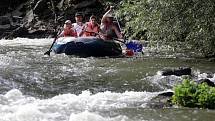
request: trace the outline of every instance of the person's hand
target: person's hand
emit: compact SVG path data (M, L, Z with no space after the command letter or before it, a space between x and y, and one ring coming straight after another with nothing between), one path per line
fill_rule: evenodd
M120 33L123 37L125 34L125 33L121 31Z
M110 10L113 10L114 8L114 6L110 6Z

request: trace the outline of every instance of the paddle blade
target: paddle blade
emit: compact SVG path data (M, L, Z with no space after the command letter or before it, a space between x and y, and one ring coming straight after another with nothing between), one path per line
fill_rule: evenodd
M52 50L52 48L54 44L57 39L57 38L56 36L51 46L48 51L43 54L45 55L49 55L50 57L50 53Z
M138 40L134 40L130 41L127 43L126 44L127 49L131 49L135 52L142 52L143 46Z
M50 56L50 51L48 51L43 54L46 55Z

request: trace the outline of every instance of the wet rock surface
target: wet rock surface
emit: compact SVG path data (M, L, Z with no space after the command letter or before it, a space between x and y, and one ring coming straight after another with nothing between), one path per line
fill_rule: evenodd
M165 69L161 71L161 75L167 77L167 78L172 76L172 75L176 76L181 77L181 82L178 82L178 84L182 82L183 80L184 79L189 78L187 79L191 79L199 84L206 83L208 86L215 87L214 79L214 75L210 73L202 73L196 74L199 76L196 76L195 71L193 70L189 67L177 67L179 68L175 68ZM162 108L171 107L175 104L172 103L172 96L174 95L174 91L167 91L159 94L154 98L152 99L151 103L148 104L149 107L154 108ZM174 90L174 88L170 88L173 90Z
M156 109L164 108L168 108L173 106L172 102L172 98L170 98L174 95L173 91L165 91L167 92L163 92L159 94L151 100L151 102L147 104L148 107Z
M191 68L189 67L180 67L177 69L167 69L162 71L162 76L167 76L174 75L178 76L187 75L191 75Z
M201 79L197 81L199 84L204 83L206 83L208 86L215 87L214 81L213 83L210 79L204 78L206 79Z

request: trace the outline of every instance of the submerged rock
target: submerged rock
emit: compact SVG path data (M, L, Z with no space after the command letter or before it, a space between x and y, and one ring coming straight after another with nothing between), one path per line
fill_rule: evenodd
M189 67L181 67L177 69L171 69L163 70L162 72L162 76L167 76L174 75L178 76L187 75L191 75L191 68Z
M166 108L174 106L173 105L171 99L174 93L172 92L174 91L166 91L168 92L163 92L159 94L157 95L159 96L157 96L151 100L149 104L146 105L149 106L151 108L157 108L155 109Z
M172 97L174 94L172 91L170 92L164 92L159 94L158 96L159 96Z

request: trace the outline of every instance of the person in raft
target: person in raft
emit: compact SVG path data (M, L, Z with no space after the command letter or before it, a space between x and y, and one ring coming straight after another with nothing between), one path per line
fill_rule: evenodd
M121 33L118 29L117 27L113 22L113 6L110 6L110 8L103 16L101 20L100 31L100 35L102 39L107 40L111 40L115 37L113 36L117 36L118 39L122 39L123 37Z
M77 33L78 38L79 37L83 35L84 24L83 21L83 14L79 12L78 11L75 15L75 17L76 23L74 23L72 24L74 28Z
M88 22L86 22L85 26L83 31L84 31L83 35L84 37L93 36L98 36L99 30L99 28L100 30L99 25L96 20L96 16L94 15L93 14L90 18L90 21Z
M67 36L77 37L77 33L74 29L70 20L66 20L64 24L63 30L59 36L57 37L69 37Z

